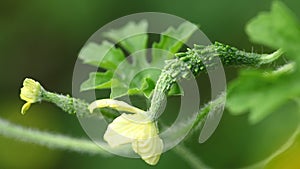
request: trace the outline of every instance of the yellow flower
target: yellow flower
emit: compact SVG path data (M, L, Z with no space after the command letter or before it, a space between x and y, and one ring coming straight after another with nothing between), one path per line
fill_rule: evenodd
M108 126L106 131L104 135L104 139L112 148L117 147L121 145L131 143L133 149L136 153L140 155L143 160L147 163L151 165L155 165L159 160L161 154L163 150L163 142L160 138L158 134L158 129L155 122L148 117L146 112L130 105L124 102L110 99L101 99L103 100L98 100L92 103L89 107L90 113L96 108L110 107L120 111L125 111L133 114L128 114L124 113L118 117L111 123Z
M21 89L20 98L27 102L22 106L21 113L24 114L25 114L28 109L29 109L31 104L36 102L41 101L41 97L42 87L39 83L29 78L26 78L23 83L23 87Z

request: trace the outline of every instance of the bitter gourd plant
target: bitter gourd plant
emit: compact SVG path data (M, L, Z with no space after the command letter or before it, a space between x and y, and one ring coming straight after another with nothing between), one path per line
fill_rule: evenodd
M131 145L131 149L150 165L156 165L162 155L165 142L159 136L160 127L164 124L158 124L159 117L158 112L163 106L166 96L182 94L182 90L177 82L183 79L200 76L208 71L213 69L217 66L215 60L218 59L225 66L236 66L241 67L238 77L229 83L228 92L220 93L219 96L202 107L194 118L189 120L185 126L191 126L192 131L204 123L211 110L227 99L226 108L231 114L238 115L249 111L249 120L252 124L257 123L287 102L295 102L299 107L300 83L298 64L300 64L300 24L292 13L282 3L275 1L270 12L260 14L247 24L246 31L251 41L273 48L275 52L268 54L260 54L252 52L248 52L217 42L207 46L195 44L193 48L184 48L183 45L196 29L183 23L176 29L170 28L164 32L159 41L152 44L153 48L168 50L170 54L159 57L158 53L153 52L151 61L147 60L146 56L134 57L132 62L131 69L123 69L120 76L114 76L120 63L126 61L126 52L133 53L139 50L147 48L147 40L148 36L145 32L148 24L145 20L138 22L131 22L118 29L112 30L106 33L105 37L117 41L119 37L133 30L143 32L137 36L126 39L118 43L119 47L114 45L107 41L103 41L100 45L91 43L85 46L78 57L86 64L95 66L102 71L96 72L91 72L89 78L81 84L81 91L109 89L114 88L108 98L96 100L90 103L82 99L72 97L68 95L63 95L48 91L37 81L28 78L24 80L20 95L21 99L25 101L20 113L25 114L33 103L44 101L53 103L67 113L76 115L80 117L102 115L110 122L103 137L110 147L117 148L125 143ZM108 156L110 155L87 140L83 140L32 130L28 130L5 121L1 119L1 133L9 137L14 137L26 141L57 148L63 148L83 152ZM144 110L117 99L127 95L142 95L150 102L148 108ZM173 149L178 153L186 153L182 157L189 161L193 168L208 168L184 147L177 147ZM154 67L159 64L163 66L162 71L150 70L136 78L133 85L127 85L126 79L133 79L133 72L142 67ZM277 61L283 54L287 60L287 63L275 66L269 64ZM176 34L183 39L177 40L169 38L170 34ZM118 134L126 137L126 139L115 139ZM262 166L269 162L271 157L262 162ZM119 114L114 112L115 110L126 113ZM143 122L136 123L135 120ZM125 79L121 79L122 75Z

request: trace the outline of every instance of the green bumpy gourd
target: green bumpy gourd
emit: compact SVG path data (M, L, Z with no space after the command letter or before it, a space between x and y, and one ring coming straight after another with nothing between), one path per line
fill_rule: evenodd
M257 67L263 64L269 63L275 60L281 56L283 52L279 50L271 54L259 54L251 52L251 53L239 50L237 48L226 45L219 42L215 42L214 44L206 46L194 45L194 49L189 49L185 52L175 54L176 58L171 60L166 61L166 64L157 82L151 98L151 104L149 110L151 118L155 119L158 113L159 109L163 106L165 98L165 94L171 87L175 82L190 75L190 71L195 76L202 72L205 72L213 69L222 64L226 66L228 65L239 66L252 66Z
M251 53L239 50L237 48L226 45L216 41L213 45L205 46L198 45L194 45L194 49L187 49L187 52L177 53L176 56L178 58L182 61L186 63L187 66L194 75L198 75L201 72L206 71L215 67L221 62L223 65L228 66L228 65L233 66L258 66L267 62L269 63L271 61L267 61L266 54L259 54L251 52Z

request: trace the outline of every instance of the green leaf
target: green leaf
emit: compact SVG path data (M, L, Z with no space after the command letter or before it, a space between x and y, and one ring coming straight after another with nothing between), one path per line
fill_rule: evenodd
M81 86L80 90L83 91L94 89L103 89L110 88L111 86L111 80L113 76L113 72L112 71L108 71L106 72L94 72L90 73L89 78L89 79L82 83Z
M79 58L86 64L88 64L106 69L108 69L112 70L116 69L119 64L125 59L124 53L119 49L114 47L114 44L110 43L106 41L103 41L101 45L94 43L93 42L86 45L81 51L79 55Z
M152 61L154 63L161 61L162 56L164 60L174 58L173 54L174 54L179 51L182 46L198 28L197 26L188 22L184 22L176 29L172 27L169 27L166 31L162 32L159 43L155 42L154 42L152 46L154 48L153 52ZM161 51L160 53L159 50L154 50L156 49L160 49L168 51L170 53L167 55L161 55Z
M148 38L147 31L148 23L144 20L136 23L134 22L130 22L118 29L111 30L103 34L103 36L119 44L123 49L116 48L115 45L107 41L103 41L100 45L93 43L87 44L82 50L79 55L79 58L83 60L84 63L105 69L108 71L104 72L91 73L89 79L81 84L81 91L97 89L111 88L111 98L116 98L127 95L143 95L148 98L150 97L160 74L160 69L162 69L166 59L174 58L174 55L165 55L166 52L173 53L177 52L181 47L183 43L187 41L190 36L196 31L197 27L190 23L184 22L176 29L172 28L168 28L162 35L159 43L153 44L153 47L165 53L163 54L154 51L152 54L152 58L151 62L147 62L146 54L147 42ZM182 90L178 84L174 84L168 94L169 95L175 95L182 94ZM131 64L125 57L122 49L126 50L130 55Z
M108 31L109 32L104 33L104 37L108 38L119 44L125 49L132 54L140 50L147 48L147 42L148 38L147 31L148 25L147 21L143 20L138 23L132 22L130 22L122 28Z
M279 107L291 99L298 97L300 94L300 89L299 85L300 81L299 77L295 74L283 74L275 75L271 73L267 74L267 73L261 70L242 70L237 79L230 83L228 91L228 97L226 105L233 115L237 115L245 113L250 112L249 119L250 123L256 123L258 122L273 112Z
M153 46L160 50L153 50L151 63L143 64L146 59L145 55L140 56L140 53L136 53L131 55L131 59L133 60L133 63L124 62L121 64L116 72L117 75L113 78L117 81L113 81L111 96L111 98L115 98L120 97L126 95L141 94L148 98L151 96L152 91L155 87L156 82L160 74L160 69L162 69L164 65L166 59L174 58L174 55L169 56L165 55L166 50L168 52L174 53L179 50L183 43L190 37L197 27L189 23L183 23L175 30L174 28L170 28L162 34L160 42L153 45ZM182 94L182 90L176 85L171 88L173 89L167 94L172 95L177 95ZM124 34L125 28L119 30ZM171 37L176 38L177 40L172 39ZM140 28L134 28L138 30ZM134 64L138 62L140 64Z
M297 19L293 13L281 2L275 1L273 4L270 12L264 12L260 14L249 22L246 28L246 31L252 41L262 44L266 45L275 49L282 48L286 51L291 53L296 60L300 58L298 55L300 46L300 25Z
M114 44L107 41L104 41L99 45L95 43L90 43L85 46L80 52L79 57L85 64L89 64L98 67L106 69L111 71L104 73L91 73L89 79L82 83L81 87L81 91L96 89L110 88L114 72L118 67L121 62L125 60L125 56L121 49L114 47ZM145 49L147 42L147 33L146 35L147 25L148 25L146 21L142 21L136 25L134 22L130 22L122 28L118 30L112 30L106 33L105 36L120 43L124 48L131 52L134 52L141 49ZM137 60L141 63L145 63L146 60L144 56L140 56ZM118 93L123 94L121 87ZM125 71L123 74L127 73Z

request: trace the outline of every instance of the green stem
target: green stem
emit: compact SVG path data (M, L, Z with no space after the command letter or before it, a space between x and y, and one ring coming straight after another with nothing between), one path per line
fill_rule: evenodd
M77 152L82 152L90 154L98 154L102 156L107 157L111 155L104 150L91 141L83 139L81 139L73 138L62 135L57 134L53 134L46 132L44 132L34 129L25 128L21 126L13 124L7 121L0 118L0 134L7 137L17 139L26 142L33 143L51 148L69 150Z
M197 169L212 169L206 165L194 154L188 149L184 146L183 145L180 145L176 146L173 150L173 151L186 161L187 161L187 162L192 168Z
M53 103L59 107L64 111L70 114L75 114L78 116L86 116L90 115L88 108L88 106L89 104L82 100L74 98L68 95L63 95L50 92L47 91L43 89L42 91L41 98L44 102L45 101Z

